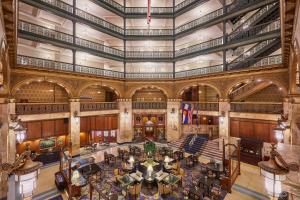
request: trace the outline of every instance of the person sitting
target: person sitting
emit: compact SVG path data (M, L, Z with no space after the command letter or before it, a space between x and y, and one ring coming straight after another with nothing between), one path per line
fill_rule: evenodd
M138 183L134 185L129 185L127 188L127 193L129 197L134 197L136 200L138 196L139 197L141 190L141 183Z
M162 182L158 182L158 190L160 195L163 196L171 194L171 190L172 192L171 187L170 185L163 184Z

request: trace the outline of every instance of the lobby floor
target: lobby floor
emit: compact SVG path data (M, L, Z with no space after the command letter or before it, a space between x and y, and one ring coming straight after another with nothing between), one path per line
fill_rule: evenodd
M241 165L241 175L237 179L234 186L231 194L227 194L225 200L265 200L270 199L267 194L264 183L264 178L260 175L258 167L243 163ZM60 192L56 190L54 182L54 173L59 170L59 163L50 166L46 166L42 169L38 180L37 187L34 193L34 200L44 200L54 196ZM100 162L104 157L103 151L99 151L94 153L83 156L83 157L87 157L92 156L96 158L95 162ZM106 148L106 151L113 154L117 155L117 147ZM208 161L204 158L200 158L200 161Z

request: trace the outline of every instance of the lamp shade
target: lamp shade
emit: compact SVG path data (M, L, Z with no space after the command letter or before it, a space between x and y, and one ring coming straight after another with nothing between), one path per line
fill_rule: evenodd
M39 175L42 164L41 162L34 162L29 158L27 159L26 159L23 165L15 171L15 181L19 183L19 187L20 193L24 199L32 196L33 194L34 189L36 188L38 175Z

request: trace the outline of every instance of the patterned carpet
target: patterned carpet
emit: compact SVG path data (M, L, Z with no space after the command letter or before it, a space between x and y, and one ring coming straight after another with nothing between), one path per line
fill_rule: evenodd
M164 197L160 196L158 192L157 186L154 185L153 188L149 189L142 184L142 191L137 199L142 200L183 200L184 198L183 192L183 188L187 187L188 189L192 184L192 180L197 178L200 174L199 167L195 166L192 169L186 166L184 161L181 161L181 167L185 170L185 175L183 179L182 185L179 186L173 189L172 194ZM106 190L113 194L118 194L118 200L123 200L128 199L126 200L135 199L129 197L125 198L125 192L120 185L116 183L113 171L116 167L121 168L121 161L118 159L116 164L108 165L103 162L98 163L98 164L102 170L100 184L105 187L107 187ZM85 188L82 188L82 193L89 197L89 189L87 185ZM97 192L94 191L93 196L93 200L99 200L99 196ZM226 192L224 191L222 192L223 196L220 200L222 200L226 196Z

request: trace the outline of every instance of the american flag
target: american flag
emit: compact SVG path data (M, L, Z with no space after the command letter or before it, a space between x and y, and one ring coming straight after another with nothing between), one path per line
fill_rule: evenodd
M150 24L151 20L151 0L148 0L148 5L147 9L148 7L147 12L147 24Z

